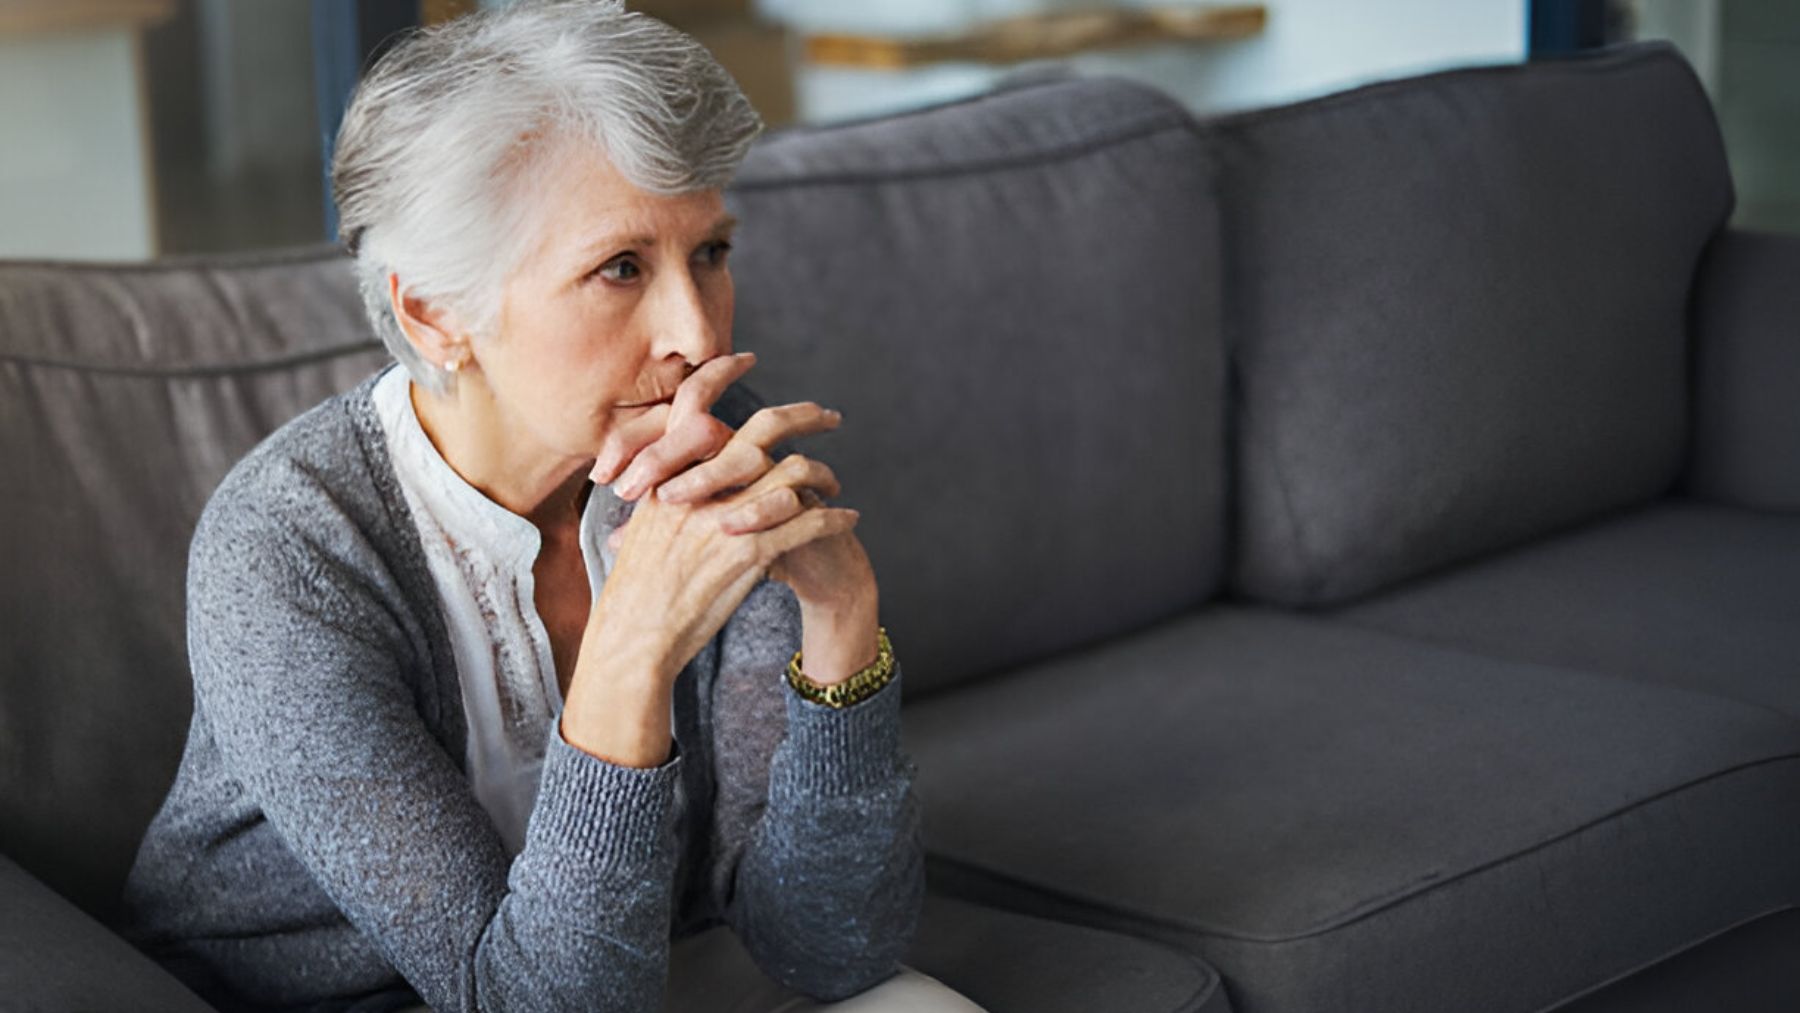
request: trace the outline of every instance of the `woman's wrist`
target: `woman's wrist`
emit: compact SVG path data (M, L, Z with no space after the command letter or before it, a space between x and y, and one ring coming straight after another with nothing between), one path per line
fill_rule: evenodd
M785 678L800 698L830 709L839 710L858 706L864 701L880 693L893 679L897 672L897 666L885 628L877 628L877 653L874 660L844 680L825 685L818 684L806 677L801 669L803 658L801 652L795 652L786 667Z
M669 716L673 701L667 689L642 692L615 685L595 686L589 684L587 693L573 687L560 717L560 733L570 745L598 759L623 767L646 768L661 766L670 759L672 742Z
M808 680L820 686L832 685L844 681L877 660L878 606L872 598L849 607L831 608L801 603L802 631L802 672Z
M614 640L600 630L597 615L588 625L564 701L560 730L569 744L597 758L623 766L652 767L666 763L671 750L670 721L673 676L667 652L656 639Z

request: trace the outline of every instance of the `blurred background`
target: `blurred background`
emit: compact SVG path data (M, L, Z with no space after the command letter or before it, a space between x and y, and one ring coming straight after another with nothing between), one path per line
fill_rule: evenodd
M1693 64L1719 115L1739 195L1736 225L1800 233L1800 0L1275 0L1246 4L1087 0L634 0L630 5L693 33L727 65L774 130L874 116L978 93L1008 77L1058 71L1122 74L1157 85L1201 113L1229 112L1308 97L1380 79L1457 66L1513 62L1637 39L1670 39ZM0 0L0 257L121 260L323 242L335 234L323 176L332 135L357 76L399 33L474 11L481 0Z

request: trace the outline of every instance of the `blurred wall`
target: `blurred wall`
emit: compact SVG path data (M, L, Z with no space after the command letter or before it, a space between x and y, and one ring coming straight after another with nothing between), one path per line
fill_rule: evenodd
M148 143L142 110L136 26L118 26L37 32L0 37L0 160L0 257L134 259L151 255L156 246Z
M316 242L323 238L320 148L313 103L308 0L0 0L16 4L0 37L0 257L131 261L171 253L209 252Z
M1081 71L1117 73L1159 85L1201 113L1234 110L1295 100L1371 81L1470 63L1514 62L1525 57L1526 3L1515 0L1266 0L1267 26L1258 37L1202 44L1166 45L1081 55L1066 62ZM980 91L1008 72L1031 68L946 64L904 71L875 71L803 66L798 81L800 119L812 121L840 119L896 110ZM758 0L763 15L782 19L803 32L903 33L949 31L977 20L1067 8L1090 9L1104 4L1043 0L873 0L852 4L834 0ZM1141 6L1174 6L1168 1Z
M145 36L155 148L161 254L215 252L318 242L324 239L321 144L314 101L311 0L181 0L175 17Z
M1663 38L1674 43L1695 68L1712 99L1724 136L1738 197L1733 225L1800 234L1800 3L1795 0L1635 0L1633 38Z

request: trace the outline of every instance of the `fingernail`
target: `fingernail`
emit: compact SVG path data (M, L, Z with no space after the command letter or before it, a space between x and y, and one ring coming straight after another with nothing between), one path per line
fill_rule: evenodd
M658 486L657 496L660 501L673 502L679 499L689 492L691 484L681 479L676 479Z
M825 413L826 416L834 421L841 420L843 414L839 411L834 409L827 409Z
M613 483L612 488L614 493L618 498L627 500L632 499L638 494L639 479L628 471L627 475L622 477Z

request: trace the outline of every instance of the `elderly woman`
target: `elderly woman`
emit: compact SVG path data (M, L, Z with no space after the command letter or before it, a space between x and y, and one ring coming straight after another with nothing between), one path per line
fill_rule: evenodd
M910 764L899 750L900 669L878 620L876 580L830 468L776 444L838 426L838 414L807 402L757 408L737 386L754 358L732 352L731 219L720 194L761 125L730 77L691 38L610 2L515 5L415 35L394 47L359 88L338 139L334 192L373 324L400 362L284 426L232 469L207 506L193 540L187 589L195 710L179 774L139 851L125 895L129 936L220 1008L391 1009L424 1001L437 1010L652 1010L725 993L733 1010L814 1008L807 997L856 1009L974 1009L899 961L912 936L924 886Z

